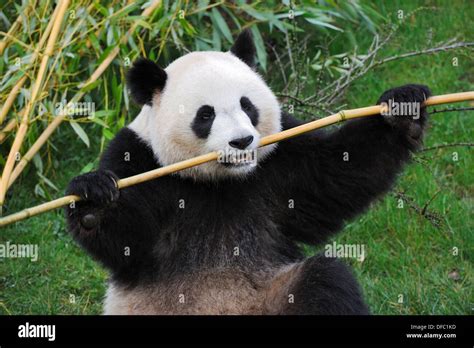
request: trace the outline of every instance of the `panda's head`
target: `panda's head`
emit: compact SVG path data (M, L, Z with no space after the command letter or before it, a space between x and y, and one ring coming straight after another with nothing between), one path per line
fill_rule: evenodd
M190 176L197 179L211 179L232 176L243 176L253 171L256 164L271 152L275 145L271 145L257 149L260 139L265 136L280 131L281 126L279 105L277 99L264 81L254 70L255 48L250 32L245 30L239 36L229 52L192 52L181 57L163 69L150 60L139 59L129 71L127 78L132 97L143 107L141 112L129 127L149 144L162 165L167 165L218 150L220 156L218 161L204 164L179 173L184 176Z

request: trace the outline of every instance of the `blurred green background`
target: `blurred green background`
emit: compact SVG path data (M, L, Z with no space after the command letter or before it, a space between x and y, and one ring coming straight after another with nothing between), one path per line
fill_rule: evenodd
M329 1L273 1L257 2L163 1L149 18L140 17L140 12L150 3L143 1L72 1L69 7L27 135L21 153L28 149L54 117L56 103L72 98L95 69L118 44L121 50L101 78L87 87L82 101L94 102L96 113L93 119L71 117L59 127L8 192L3 214L8 214L61 196L68 182L75 176L94 169L104 147L119 129L131 121L139 110L129 99L124 83L124 74L133 60L142 55L157 60L164 66L187 52L195 50L228 50L241 28L251 28L256 41L260 72L278 96L284 109L306 120L323 117L336 110L373 105L384 90L407 83L425 83L435 95L474 90L474 63L472 47L462 43L474 42L472 2L466 1ZM370 307L374 314L471 314L474 301L472 289L474 236L474 158L472 150L474 111L440 112L432 116L425 144L428 149L417 154L392 192L372 207L369 212L346 226L335 241L342 243L366 245L366 257L363 262L348 259L359 279ZM0 258L0 314L101 314L107 273L72 241L66 230L62 211L58 210L0 229L0 243L39 244L39 261ZM7 33L20 13L21 25L7 36L9 41L0 57L0 103L4 103L13 86L26 73L29 77L1 128L16 118L30 96L30 79L36 76L39 64L31 61L31 55L49 20L55 5L52 0L7 1L0 5L0 32ZM0 164L4 166L15 132L0 133ZM134 22L137 26L133 34L119 45L121 39ZM305 246L308 254L316 253L317 249ZM466 103L454 106L472 106Z

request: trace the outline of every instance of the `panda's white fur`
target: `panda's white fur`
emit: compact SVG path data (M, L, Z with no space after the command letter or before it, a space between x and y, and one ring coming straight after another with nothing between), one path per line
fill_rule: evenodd
M229 52L192 52L176 60L165 69L168 78L164 90L154 95L152 106L144 105L138 117L128 126L133 130L146 142L150 145L162 165L168 165L213 151L224 151L229 148L228 142L239 137L251 136L255 137L246 150L257 149L260 138L281 130L280 109L277 99L270 89L260 76L246 64ZM227 167L216 162L212 162L180 172L180 175L196 178L210 179L231 174L242 175L251 171L254 166ZM216 115L209 136L205 139L198 139L190 127L198 109L203 105L213 105ZM251 121L242 109L239 101L242 96L248 96L259 111L259 122L255 128ZM270 145L257 150L257 161L262 159L272 151L275 145Z

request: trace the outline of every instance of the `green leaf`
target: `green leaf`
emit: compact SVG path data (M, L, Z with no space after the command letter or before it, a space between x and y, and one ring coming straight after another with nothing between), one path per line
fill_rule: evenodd
M152 26L148 23L142 19L138 19L140 20L136 20L135 23L139 26L143 27L149 30L153 29L152 28Z
M258 30L257 26L252 26L251 30L254 38L257 51L257 55L260 65L261 65L263 70L266 71L267 65L267 56L263 40L259 30Z
M213 42L213 48L218 51L221 51L221 39L219 34L216 28L213 28L212 40Z
M81 85L80 87L83 93L88 92L96 88L102 81L99 79L93 82L83 86Z
M213 9L212 7L212 15L220 31L224 36L228 42L232 43L233 39L231 33L227 24L222 16L218 10L214 7Z
M107 128L109 127L105 121L101 120L101 119L94 116L95 117L89 118L92 122L93 122L102 126L103 127Z
M344 30L333 25L319 20L314 18L305 18L308 22L317 26L325 27L328 28L342 32L344 32Z
M43 163L40 155L37 153L33 158L33 162L39 173L42 173L43 171Z
M57 191L59 191L59 190L50 180L40 173L38 171L37 175L49 186L53 189Z
M241 8L248 14L256 19L260 21L265 21L269 20L268 13L264 13L256 11L255 9L250 6L246 4L244 5L242 5Z
M289 12L285 12L283 13L282 13L275 15L275 18L280 19L288 18L290 17L290 13ZM292 15L293 17L297 17L302 15L306 13L305 11L293 11Z
M34 191L35 195L39 196L43 198L46 198L46 195L43 189L42 189L40 184L36 184L35 187Z
M114 115L116 112L116 110L98 110L100 111L96 111L94 115L96 119L97 118L105 118Z
M107 140L112 140L114 138L114 134L108 129L107 128L103 128L103 134Z
M90 172L93 168L94 164L93 162L90 162L81 169L79 174L82 174Z
M86 145L88 148L90 145L89 139L87 135L80 125L77 122L71 121L70 124L73 129L80 138Z
M115 49L115 45L109 45L102 53L99 58L97 62L99 64L101 64L109 55L112 50Z
M179 19L179 22L182 28L183 28L187 35L191 36L191 37L195 35L197 32L190 22L189 22L184 19Z

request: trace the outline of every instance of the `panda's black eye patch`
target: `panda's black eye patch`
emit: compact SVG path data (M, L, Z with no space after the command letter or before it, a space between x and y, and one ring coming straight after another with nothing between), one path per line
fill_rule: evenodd
M259 113L257 109L254 104L250 101L250 99L244 96L240 100L240 104L243 111L247 114L250 119L252 124L254 127L258 124L259 118Z
M197 110L196 115L191 125L192 130L193 130L197 137L205 139L210 133L211 128L215 117L215 112L213 107L208 105L203 105Z
M208 120L214 117L215 114L214 109L214 108L208 105L203 105L205 106L202 106L198 109L197 114L198 117L203 120Z

